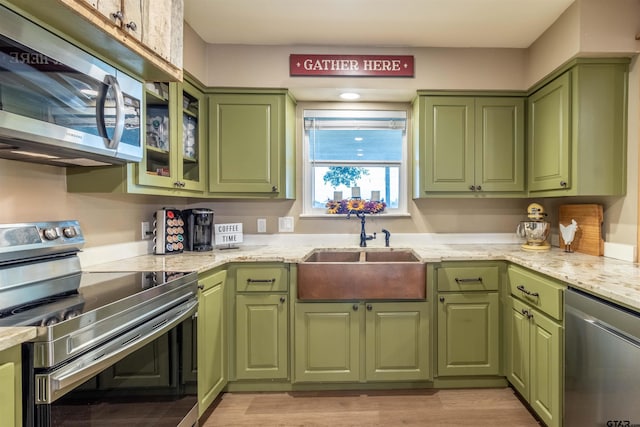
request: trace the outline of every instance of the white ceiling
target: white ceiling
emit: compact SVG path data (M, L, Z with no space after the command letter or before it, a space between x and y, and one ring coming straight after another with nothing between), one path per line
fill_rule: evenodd
M523 48L529 47L562 13L575 0L314 0L184 0L185 20L206 42L214 44L355 46L386 47L490 47Z

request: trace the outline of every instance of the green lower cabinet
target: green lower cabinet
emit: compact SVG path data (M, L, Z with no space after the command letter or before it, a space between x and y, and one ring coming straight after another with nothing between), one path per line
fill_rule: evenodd
M308 303L306 304L296 304L295 313L295 382L354 382L360 379L360 339L361 311L359 303Z
M429 350L429 312L427 303L413 302L380 302L356 303L306 303L296 304L295 315L295 382L345 382L368 381L413 381L426 380L430 377Z
M497 292L468 292L464 293L439 293L438 301L437 328L438 357L437 368L438 376L446 376L459 375L465 376L482 375L499 375L500 371L499 322L499 297Z
M227 271L219 271L212 274L205 275L199 279L200 290L197 324L197 368L199 416L204 413L227 383L227 371L224 329L224 288Z
M372 381L396 381L425 380L429 378L430 371L429 348L429 311L426 303L399 302L395 303L385 302L366 303L366 347L366 379Z
M0 427L18 427L22 425L22 407L21 366L21 350L19 345L0 352Z
M282 379L288 378L288 307L287 294L265 294L256 293L252 294L236 294L236 362L235 379L240 380Z
M558 427L562 425L562 348L563 330L561 325L534 309L529 305L510 297L511 310L507 330L508 335L507 340L507 378L528 402L536 413L548 427Z

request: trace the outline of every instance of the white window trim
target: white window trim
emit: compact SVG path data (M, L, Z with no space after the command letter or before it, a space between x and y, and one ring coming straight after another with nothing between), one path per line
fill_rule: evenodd
M408 217L408 183L410 170L408 161L411 109L407 104L389 104L368 106L357 104L315 103L309 104L301 103L297 105L299 122L302 145L302 175L303 179L302 192L302 210L301 217L342 218L344 214L327 214L325 210L312 207L310 195L312 191L312 170L309 160L309 145L305 128L305 111L330 111L332 117L350 116L357 111L366 112L368 117L389 117L389 112L407 121L403 139L399 176L399 195L401 195L398 208L392 209L387 208L384 213L379 215L390 217ZM321 114L314 117L321 117ZM372 166L376 162L371 162Z

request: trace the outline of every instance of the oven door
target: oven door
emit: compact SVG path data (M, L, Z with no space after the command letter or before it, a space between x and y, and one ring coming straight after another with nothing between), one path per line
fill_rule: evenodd
M25 426L111 426L115 425L162 426L192 426L197 422L198 412L196 386L188 384L181 378L183 369L183 357L179 347L189 338L188 328L197 310L197 300L192 299L139 326L111 341L86 353L66 364L50 369L30 369L31 374L27 374L28 385L25 391Z

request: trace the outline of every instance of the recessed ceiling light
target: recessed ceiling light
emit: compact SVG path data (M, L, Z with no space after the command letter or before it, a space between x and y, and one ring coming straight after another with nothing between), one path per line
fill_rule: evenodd
M358 142L359 142L363 141L363 137L355 137L354 140Z
M355 100L360 98L360 96L358 93L352 92L345 92L340 94L340 98L342 99L349 100Z

